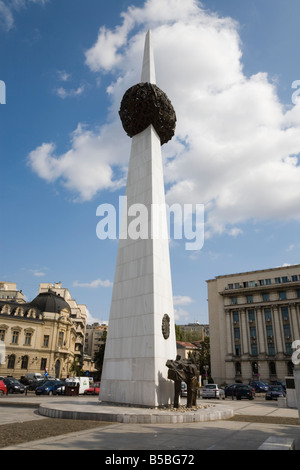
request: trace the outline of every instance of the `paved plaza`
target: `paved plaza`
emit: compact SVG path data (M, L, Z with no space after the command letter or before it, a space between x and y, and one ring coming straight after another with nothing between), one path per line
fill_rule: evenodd
M276 402L267 402L257 399L253 401L233 401L227 398L221 405L234 410L234 418L230 419L205 422L189 423L161 424L106 423L102 423L93 429L66 434L37 441L32 441L8 447L1 450L85 450L118 451L173 451L228 450L256 450L270 437L294 439L296 451L300 449L300 427L297 423L298 417L298 411L294 409L279 408ZM66 403L66 397L40 397L33 397L3 397L0 401L0 425L46 419L37 413L37 407L39 403ZM97 397L72 397L78 403L78 410L84 406L98 406ZM218 401L209 400L210 405L220 405ZM289 419L293 421L293 425L285 424ZM204 400L198 400L202 404Z

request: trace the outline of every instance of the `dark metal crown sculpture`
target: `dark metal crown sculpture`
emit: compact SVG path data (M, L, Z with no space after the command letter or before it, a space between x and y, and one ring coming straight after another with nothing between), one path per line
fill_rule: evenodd
M174 136L176 124L176 115L171 102L165 93L154 84L146 83L140 83L127 90L123 97L119 113L123 127L128 136L133 137L146 129L151 124L152 124L160 138L162 145L168 142Z

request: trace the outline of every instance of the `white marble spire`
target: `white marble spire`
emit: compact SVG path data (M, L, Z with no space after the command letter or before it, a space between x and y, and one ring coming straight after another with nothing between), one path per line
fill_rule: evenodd
M123 217L122 234L119 243L107 338L99 398L103 402L150 407L156 407L171 404L174 393L174 384L168 377L167 360L174 360L176 356L176 346L174 314L169 249L169 241L166 236L152 237L153 227L156 233L167 234L167 224L161 145L160 138L151 124L148 128L133 137L132 142L126 189L127 205ZM142 206L147 212L146 222L149 222L148 237L133 238L128 235L130 222L129 211L138 205ZM155 84L155 76L154 57L151 42L151 32L147 33L143 65L142 81ZM164 208L158 225L151 212L154 205ZM170 330L169 336L165 334L165 326ZM167 316L167 324L163 321Z
M155 65L153 48L152 43L152 35L150 30L149 30L146 36L144 51L144 55L142 71L141 82L143 83L148 82L154 84L156 84L156 78Z

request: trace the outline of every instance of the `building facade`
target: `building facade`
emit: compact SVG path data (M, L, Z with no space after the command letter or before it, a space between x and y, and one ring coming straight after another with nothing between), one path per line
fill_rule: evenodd
M99 350L100 346L104 343L103 336L106 331L107 333L108 327L108 323L95 323L91 325L87 325L86 329L85 342L85 353L93 359L95 355Z
M190 323L186 325L178 325L178 326L184 333L186 339L187 336L189 341L193 340L195 338L200 338L203 340L207 337L209 337L209 325L201 324L197 322L195 323Z
M17 290L16 284L2 282L0 286L0 339L1 349L0 376L12 376L18 379L30 372L45 374L61 378L65 378L71 374L71 369L77 357L81 364L83 360L83 349L85 333L85 313L84 306L77 306L67 289L62 289L61 284L53 285L41 285L39 295L30 302L25 302L22 292Z
M237 381L246 382L252 380L265 380L269 382L275 380L284 380L286 376L293 374L292 349L293 342L300 339L300 265L293 265L284 267L220 276L207 281L210 331L211 363L211 374L216 383L233 383Z
M52 284L46 283L41 283L39 287L39 293L47 292L50 290L55 293L66 301L69 306L70 310L70 318L74 325L76 333L75 338L75 351L74 351L76 362L84 368L84 355L85 337L87 314L87 309L86 305L82 304L78 304L72 297L68 289L63 287L62 288L62 283L57 283Z

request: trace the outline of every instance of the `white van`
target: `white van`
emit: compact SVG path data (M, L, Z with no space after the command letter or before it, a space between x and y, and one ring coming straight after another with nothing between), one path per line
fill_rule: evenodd
M89 388L90 388L90 382L88 377L72 377L74 378L69 378L65 380L66 383L79 384L79 394L84 394L84 391Z
M27 373L25 377L28 379L33 380L39 381L44 380L45 377L41 375L43 374L38 373Z

